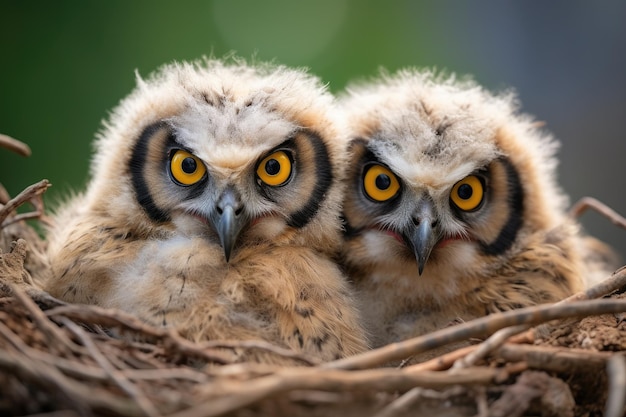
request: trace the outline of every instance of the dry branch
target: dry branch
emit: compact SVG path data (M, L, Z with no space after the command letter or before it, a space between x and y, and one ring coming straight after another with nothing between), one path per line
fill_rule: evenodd
M426 335L391 344L384 347L347 358L331 362L321 365L322 368L333 369L364 369L382 365L456 342L472 338L483 337L505 327L521 325L534 325L558 319L622 312L626 310L626 300L598 300L580 301L562 304L535 306L491 315L439 330Z
M140 410L132 401L110 393L108 391L88 386L67 377L54 368L35 361L26 356L18 354L10 354L9 352L0 350L0 369L19 378L43 389L43 392L54 393L64 403L66 407L74 409L82 415L90 415L89 409L107 410L116 414L125 416L140 415Z
M245 349L263 350L283 357L297 360L306 365L314 365L318 362L299 353L273 345L264 341L258 340L228 341L230 340L211 341L196 343L191 342L181 337L174 330L155 327L142 322L132 315L118 310L109 310L94 306L70 305L64 305L46 311L46 315L53 319L58 316L70 318L77 321L100 325L109 328L117 328L134 333L152 340L165 340L179 354L205 360L210 362L226 364L234 361L235 357L224 350Z
M0 205L4 205L5 204L10 200L10 196L8 192L1 183L0 186Z
M106 373L100 368L92 366L86 366L77 367L75 362L55 355L32 348L26 344L3 323L0 323L0 337L11 345L12 348L30 358L35 362L41 363L45 366L55 367L64 374L73 377L89 381L92 380L102 381L107 379Z
M0 133L0 147L7 149L16 153L22 156L27 157L31 155L30 147L26 144L9 136Z
M317 398L304 393L327 392L402 392L420 388L389 406L391 411L402 406L402 401L416 400L431 388L445 391L460 384L466 386L500 384L509 376L523 371L528 367L547 370L567 370L571 365L595 367L606 359L605 353L593 354L541 347L505 345L494 352L494 357L510 362L502 368L474 367L443 372L425 370L446 368L459 356L444 355L436 360L400 369L347 370L333 369L325 365L308 368L282 368L269 365L240 364L212 366L201 370L169 363L167 358L187 356L211 363L221 363L200 347L220 348L239 347L236 342L219 341L202 344L194 344L165 329L151 327L131 316L116 310L107 310L92 306L61 305L42 312L18 287L13 303L31 317L39 329L41 320L48 320L48 325L57 327L57 332L45 330L43 334L48 343L58 343L56 338L72 336L80 345L71 344L73 355L80 358L80 365L71 370L70 357L55 362L51 354L28 347L6 326L0 326L0 346L11 346L12 352L0 357L0 368L22 376L26 381L39 376L28 364L51 375L37 383L43 390L65 397L86 395L74 381L85 381L84 386L96 385L98 390L109 394L99 401L82 397L76 409L82 414L104 412L120 415L160 415L173 413L177 416L219 415L241 409L269 398L289 398L285 394L298 391L308 398ZM526 309L490 316L460 325L462 332L445 329L453 339L478 333L491 332L500 326L523 322L534 323L559 318L622 311L626 311L626 300L594 300ZM143 342L124 342L97 331L99 325L142 337ZM465 390L465 395L476 396L476 406L485 411L488 407L488 398L483 394ZM449 340L436 333L423 339L428 346ZM196 385L194 389L188 388L189 396L182 398L173 391ZM92 333L79 328L72 321L86 324ZM147 369L131 369L135 357L140 362L136 365ZM117 386L119 393L113 394L110 390ZM142 351L148 356L145 360L140 357ZM254 342L247 347L258 348ZM136 384L148 384L143 389Z
M455 364L455 367L472 366L491 352L516 335L517 335L531 328L529 324L515 326L509 327L499 330L493 334L485 341L479 345L465 356L460 358ZM626 265L615 271L610 277L591 287L558 302L555 305L577 301L595 299L611 293L621 288L626 287ZM523 340L524 336L519 339Z
M15 210L23 204L29 201L35 201L39 196L45 192L50 185L49 181L44 179L26 188L14 198L10 200L0 208L0 229L5 227L14 222L25 218L25 216L19 217L17 219L13 218L5 221ZM38 217L44 213L38 208L39 204L33 203L36 207L36 211L29 218Z
M175 414L169 417L208 417L221 415L254 403L262 399L274 396L278 394L296 390L355 391L375 391L392 392L397 390L404 391L417 386L428 388L443 388L456 385L465 385L488 384L502 377L503 370L488 368L475 368L462 370L454 373L432 372L427 371L419 372L411 372L406 369L396 369L386 368L370 370L348 371L324 369L318 368L285 368L277 370L274 374L247 382L245 391L241 389L240 384L222 385L222 390L218 396L187 410Z
M571 207L569 214L573 217L579 217L586 211L589 209L593 209L613 223L613 224L626 230L626 219L618 213L603 203L596 199L591 197L584 197Z
M559 303L563 303L575 301L593 299L601 297L626 287L626 266L623 266L616 270L611 276L595 285L585 290L575 294L559 302Z
M173 330L151 326L141 321L134 316L119 310L110 310L90 305L63 305L46 311L45 314L50 318L54 319L58 317L67 318L80 322L98 325L108 328L117 328L123 331L129 331L143 338L154 341L165 341L169 347L177 352L177 354L214 363L231 363L234 357L216 349L205 349L198 345L181 337Z
M607 362L606 367L609 380L609 389L605 412L605 417L620 417L624 415L626 403L626 360L622 354L615 354Z
M105 372L109 378L127 394L128 394L147 417L156 417L160 414L155 407L136 386L129 381L123 374L114 368L109 361L100 351L88 335L77 325L68 319L62 319L63 325L69 329L73 334L77 336L80 341L89 352L92 357L96 362Z
M68 357L75 353L81 353L81 347L75 344L62 333L60 329L47 319L43 312L39 308L25 293L19 286L11 285L14 298L26 309L37 326L44 334L48 339L50 347L54 347L56 351L60 353L60 356Z
M546 346L520 345L512 344L505 344L492 354L494 357L510 362L525 362L529 368L558 372L568 372L582 370L593 372L597 372L602 370L608 360L612 357L612 353L569 348L561 348Z
M378 413L373 416L376 417L393 417L399 415L405 415L414 404L423 399L434 399L442 401L447 401L453 397L465 394L467 391L466 387L454 386L452 387L440 392L435 390L418 387L411 389L390 404Z

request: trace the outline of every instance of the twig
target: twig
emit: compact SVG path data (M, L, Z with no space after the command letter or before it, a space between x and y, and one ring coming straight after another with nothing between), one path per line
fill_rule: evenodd
M363 369L377 366L446 345L451 343L476 337L483 337L505 327L527 324L537 324L557 319L622 312L626 310L626 300L603 299L568 303L556 305L542 305L494 314L433 332L429 334L392 344L354 356L323 364L319 367L330 369Z
M405 369L386 368L369 370L349 371L314 368L294 368L281 368L272 375L246 382L246 390L241 390L240 383L233 384L221 383L223 390L216 397L169 417L183 417L218 416L244 407L265 398L282 393L298 390L349 391L362 391L366 390L392 392L398 390L406 390L418 386L428 388L444 388L453 385L463 385L468 386L489 384L502 375L502 370L490 368L467 368L454 373L438 372L409 372Z
M603 203L596 199L591 197L584 197L571 207L569 214L575 218L581 216L587 209L593 209L606 218L614 224L622 228L626 229L626 219L618 213Z
M86 365L76 366L76 362L68 360L64 358L52 355L46 352L40 351L27 345L12 331L5 324L0 322L0 334L14 349L28 357L31 361L36 362L43 363L49 366L55 367L68 376L77 377L86 380L96 380L101 381L107 379L107 375L102 369Z
M30 147L26 144L9 136L0 133L0 147L7 149L16 153L22 156L27 157L31 155Z
M568 302L598 298L609 294L626 286L626 266L623 266L618 269L609 277L584 291L575 294L561 301L562 302Z
M529 329L531 325L519 325L498 330L465 357L459 359L454 365L455 367L472 366L496 349L512 337ZM617 270L608 278L584 291L579 292L554 304L555 305L577 301L593 299L603 296L623 287L626 286L626 265Z
M19 207L26 202L35 198L45 192L50 185L48 180L44 179L30 186L25 189L15 197L7 202L4 206L0 207L0 229L13 222L11 219L5 222L6 218Z
M434 390L417 387L410 390L389 404L373 417L393 417L397 415L405 415L410 408L418 401L425 398L430 399L434 399L444 401L454 397L462 395L467 392L467 388L459 386L454 386L442 392Z
M489 409L488 405L486 392L485 387L479 387L474 387L476 405L477 409L477 417L489 417Z
M234 358L219 349L260 349L284 357L294 359L308 365L316 365L318 362L299 353L291 350L282 348L260 340L236 341L223 340L198 343L193 343L181 337L175 332L170 329L166 329L150 326L140 321L134 316L118 310L109 310L100 308L96 306L85 306L67 305L46 311L46 314L50 317L62 316L92 324L97 324L107 327L117 327L129 330L154 339L171 342L175 353L194 357L222 364L231 363Z
M276 366L271 364L250 362L245 362L241 363L236 363L214 367L207 367L204 371L211 376L216 378L223 377L236 377L240 379L248 379L271 375L276 371Z
M50 318L61 317L65 317L81 322L100 325L111 328L119 328L132 331L144 337L147 337L153 340L158 340L170 342L177 353L190 357L206 360L210 362L223 364L232 362L231 356L220 351L214 350L202 349L196 344L180 337L176 332L170 329L159 328L146 324L134 316L119 310L105 309L91 305L65 305L48 310L44 313Z
M165 380L169 379L182 380L186 380L200 384L208 382L210 378L207 374L201 372L190 368L180 368L146 369L125 369L118 371L127 378L137 381L142 380Z
M432 371L449 369L457 360L465 356L476 349L480 345L471 345L469 346L465 346L451 352L447 353L441 355L421 363L415 364L408 367L409 368L416 371L421 370L432 370Z
M37 210L29 212L17 214L10 219L6 221L2 224L2 228L8 227L10 225L21 221L33 219L37 219L42 217L43 212L38 210ZM34 198L40 198L40 196L36 197Z
M64 399L67 405L77 410L80 415L91 415L90 409L108 410L117 415L138 415L140 411L135 403L129 400L115 396L106 391L85 385L66 377L55 368L40 362L34 362L22 355L9 354L8 352L0 350L0 369L15 375L22 380L27 381L32 385L44 387L44 392L53 393L58 393L57 400L59 396Z
M81 353L79 347L66 338L59 328L52 323L48 319L38 306L29 298L19 286L11 285L12 292L16 300L26 309L37 326L49 340L49 346L54 346L65 356L69 356L74 352Z
M0 336L4 338L15 350L29 357L31 361L44 363L47 365L55 367L66 375L85 380L105 381L110 379L106 372L100 367L91 366L84 364L77 366L76 362L35 349L27 345L11 330L4 323L0 322ZM207 382L209 379L208 375L199 371L189 368L165 368L161 369L124 369L119 371L128 379L139 380L174 379L183 380L187 380L199 383Z
M8 374L12 374L21 379L42 387L49 393L55 395L57 401L63 403L70 404L82 415L91 415L86 399L89 396L84 396L85 392L88 388L82 386L78 383L66 377L55 368L42 363L38 363L33 361L21 354L12 354L6 351L0 351L0 370L4 370ZM79 393L84 395L75 395Z
M420 387L416 387L408 391L385 407L383 410L374 415L374 417L393 417L404 413L423 396L425 389Z
M105 371L112 381L134 400L139 407L147 416L156 417L160 415L158 411L145 395L122 374L112 367L108 360L98 349L93 342L80 327L68 319L61 319L64 326L68 328L81 342L99 366Z
M626 404L626 360L622 354L614 354L607 362L606 367L608 379L608 396L606 404L604 416L607 417L620 417L624 415L624 408Z
M496 349L504 343L510 338L524 331L529 329L532 325L519 325L501 329L495 332L466 356L456 361L453 366L455 368L459 368L472 366L485 357L491 352Z
M605 352L598 352L581 349L550 347L552 346L530 345L505 344L492 353L494 357L503 359L510 362L526 362L529 368L558 372L570 372L576 370L583 370L591 372L597 372L606 364L607 360L611 358L611 353Z
M4 205L5 204L10 200L10 196L8 192L5 187L1 184L0 185L0 205Z

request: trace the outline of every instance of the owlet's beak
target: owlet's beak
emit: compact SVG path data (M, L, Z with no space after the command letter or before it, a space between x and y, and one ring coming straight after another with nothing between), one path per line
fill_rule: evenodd
M423 199L420 203L413 218L413 224L405 229L402 234L405 241L413 250L418 266L419 275L421 275L433 249L440 239L439 223L437 220L432 200L428 199Z
M210 220L219 237L221 245L224 251L226 261L228 262L242 230L248 222L248 217L245 212L241 198L233 188L227 187L219 198L212 211L210 216Z

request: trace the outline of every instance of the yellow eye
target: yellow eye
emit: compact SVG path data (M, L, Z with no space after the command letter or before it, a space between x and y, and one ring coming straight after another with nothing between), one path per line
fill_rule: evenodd
M266 184L272 186L279 186L285 184L290 177L292 169L292 162L291 160L285 151L276 151L262 160L258 166L256 171L258 178Z
M185 186L192 185L200 181L204 176L206 172L206 167L199 158L183 150L176 150L170 161L170 170L172 178L178 183Z
M456 183L453 188L450 197L453 203L460 209L464 211L472 211L479 207L483 199L484 193L483 184L477 176L471 175Z
M367 195L374 200L380 202L386 201L397 195L400 185L396 176L387 168L381 165L376 164L369 167L364 176L363 183L364 189Z

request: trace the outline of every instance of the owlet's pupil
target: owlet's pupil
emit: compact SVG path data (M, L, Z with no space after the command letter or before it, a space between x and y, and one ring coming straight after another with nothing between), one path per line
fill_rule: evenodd
M278 174L280 170L280 163L275 159L271 159L266 162L265 166L265 170L268 175L273 176Z
M387 190L391 185L391 180L389 176L385 174L380 174L375 178L375 183L376 187L380 190Z
M182 161L181 166L182 171L186 173L187 174L192 174L196 171L197 167L197 164L194 158L190 157L187 157Z
M466 200L470 199L473 193L473 191L472 187L468 184L463 184L461 185L460 185L457 192L459 197L464 200Z

